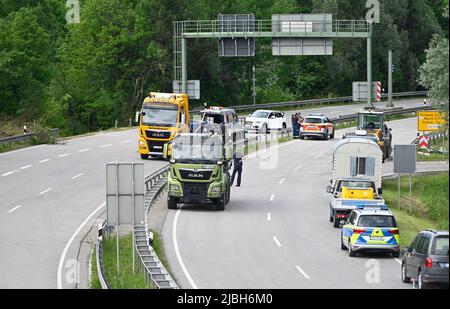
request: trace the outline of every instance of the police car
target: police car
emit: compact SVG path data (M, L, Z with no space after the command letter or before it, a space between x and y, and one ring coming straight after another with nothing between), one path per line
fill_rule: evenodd
M393 214L386 205L375 206L371 205L358 205L350 214L341 232L341 250L348 250L349 256L353 257L358 252L390 252L395 258L399 257L400 247L400 237L398 228Z

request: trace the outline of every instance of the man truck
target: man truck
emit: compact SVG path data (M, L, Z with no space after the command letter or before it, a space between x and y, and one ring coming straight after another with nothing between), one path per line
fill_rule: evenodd
M360 206L371 206L384 205L386 201L381 197L382 191L382 166L383 154L378 144L370 139L352 137L340 141L333 147L333 179L330 181L331 185L327 187L327 192L332 194L330 201L330 214L329 219L335 228L340 227L341 223L345 221L352 210Z
M171 152L170 143L177 134L185 132L189 132L189 111L188 96L184 94L161 93L151 92L143 102L141 111L136 113L136 122L139 123L139 132L138 151L142 159L148 159L149 157L163 157L164 146L166 145L169 156Z

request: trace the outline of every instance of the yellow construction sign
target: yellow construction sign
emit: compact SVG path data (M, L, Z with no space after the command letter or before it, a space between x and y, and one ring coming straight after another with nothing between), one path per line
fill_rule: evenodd
M418 131L421 132L425 131L432 132L441 130L445 124L444 115L442 112L436 111L419 111L417 116L418 120Z

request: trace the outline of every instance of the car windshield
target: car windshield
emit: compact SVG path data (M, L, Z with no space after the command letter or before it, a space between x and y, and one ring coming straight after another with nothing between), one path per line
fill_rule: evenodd
M358 226L365 227L376 227L383 228L392 227L396 227L396 225L395 220L393 216L373 215L363 215L359 217L359 222Z
M449 240L448 236L437 236L439 237L435 237L433 243L431 253L433 255L441 255L445 256L446 254L448 257L449 253Z
M189 136L177 136L172 143L172 159L174 159L180 163L209 163L216 162L223 159L224 156L223 151L223 146L221 138L217 136L199 135L191 135Z
M205 113L202 118L202 122L205 123L225 124L224 115L222 114L211 114Z
M160 105L154 104L156 105L147 106L143 108L142 124L149 126L163 126L172 127L177 125L178 119L178 107L175 105L167 105L169 104L164 105L160 104Z
M251 116L251 117L256 118L268 118L269 114L269 112L259 111L255 111Z
M304 123L317 124L323 123L323 120L320 118L306 118L304 121Z

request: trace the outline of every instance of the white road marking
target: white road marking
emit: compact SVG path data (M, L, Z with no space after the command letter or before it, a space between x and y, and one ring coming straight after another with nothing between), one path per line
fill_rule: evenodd
M269 221L270 222L272 218L271 217L271 213L267 213L267 221Z
M402 261L400 259L396 258L394 260L401 265L402 263Z
M61 158L65 157L70 156L70 153L67 153L65 154L60 155L57 157Z
M320 154L316 156L313 158L316 159L320 158L323 154Z
M12 172L9 172L2 174L2 177L5 177L13 174L15 172L10 171Z
M106 205L106 203L103 203L103 204L93 211L78 228L71 237L64 248L59 261L57 272L57 285L58 289L62 289L62 270L65 257L70 246L73 241L77 235L81 230L97 211L98 211Z
M177 238L177 224L181 209L178 209L176 213L174 218L172 235L173 239L173 244L175 251L176 256L179 263L183 272L193 289L198 289L198 288L187 269L183 261L179 250Z
M53 190L53 188L49 188L39 193L39 195L43 195Z
M297 265L295 266L296 268L305 278L309 280L310 279L311 279L306 273L300 266Z
M9 210L8 213L12 213L13 212L22 206L23 205L19 205Z
M32 165L27 165L19 168L22 170L24 170L28 168L32 167Z
M98 146L98 148L104 148L112 146L112 144L108 144L104 145Z
M74 180L84 175L84 173L81 173L77 175L72 177L71 179Z
M89 149L83 149L81 150L77 151L80 153L86 152L91 150Z
M44 163L50 161L50 159L46 159L39 161L39 163Z
M301 165L297 166L294 170L295 171L297 171L303 167L303 165Z
M127 140L120 142L122 144L129 143L133 141L131 140Z
M281 243L280 242L275 235L274 237L273 235L273 239L276 244L278 247L282 247Z
M284 183L286 179L287 178L282 178L284 179L281 179L279 183L280 185Z
M275 194L273 194L271 195L269 200L272 201L274 200Z

